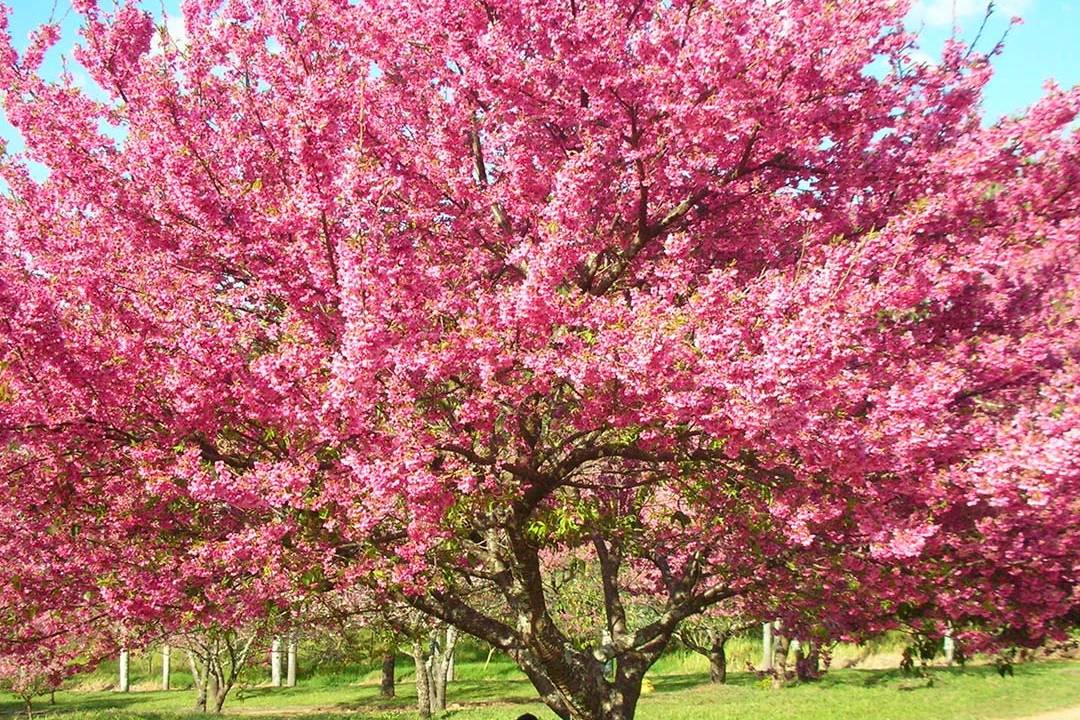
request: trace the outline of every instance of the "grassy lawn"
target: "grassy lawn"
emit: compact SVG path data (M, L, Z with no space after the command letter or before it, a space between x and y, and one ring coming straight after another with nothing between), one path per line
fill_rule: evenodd
M864 718L879 720L972 720L1021 717L1038 712L1080 705L1080 663L1042 662L1015 666L1016 677L1001 679L990 666L934 670L932 688L923 680L904 677L896 670L835 670L821 681L777 690L762 686L754 675L731 672L727 686L711 686L695 661L676 657L661 662L650 679L654 689L642 699L637 716L643 720L814 720ZM297 688L251 687L229 697L224 710L227 715L269 719L301 717L305 720L337 720L360 718L401 720L414 716L412 679L404 662L399 666L399 697L390 701L379 699L376 675L323 675L304 679ZM555 715L534 700L532 688L511 665L497 662L484 669L482 663L461 663L458 680L449 687L450 717L456 720L511 720L527 710L549 720ZM206 716L190 714L193 692L186 688L169 691L137 691L122 695L111 691L68 690L57 693L55 706L40 697L35 704L41 716L69 720L174 720ZM8 717L21 711L20 702L6 696L0 703L0 712ZM178 685L189 679L177 673Z

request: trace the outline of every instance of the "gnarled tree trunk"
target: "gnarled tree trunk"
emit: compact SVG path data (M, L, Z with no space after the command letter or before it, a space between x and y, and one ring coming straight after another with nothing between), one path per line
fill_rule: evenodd
M545 704L563 720L629 720L633 719L646 672L665 650L679 622L733 593L723 588L695 589L690 581L663 568L669 584L669 599L653 622L636 629L630 627L622 601L618 574L623 560L621 548L613 541L596 537L594 543L603 577L605 613L609 640L596 647L581 650L559 628L550 611L545 593L538 546L529 540L525 531L528 522L523 518L503 528L500 538L490 533L489 546L502 551L493 565L500 569L493 575L495 588L501 594L514 619L511 624L476 610L450 589L435 590L425 596L404 598L417 608L486 641L511 656L530 679ZM614 662L614 673L605 667Z

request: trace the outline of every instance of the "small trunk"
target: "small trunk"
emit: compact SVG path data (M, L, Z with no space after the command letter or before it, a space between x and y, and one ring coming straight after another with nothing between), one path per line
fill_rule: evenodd
M196 689L196 697L194 707L196 712L201 713L205 713L207 709L207 688L205 682L201 682L195 681Z
M802 643L796 655L796 671L799 681L804 682L818 679L820 676L820 653L816 643L812 641L805 643L805 650Z
M709 642L707 648L699 648L699 650L707 649L707 654L710 664L710 682L721 684L726 683L727 666L726 643L730 637L730 632L713 628L708 634Z
M433 712L442 714L446 709L446 692L451 670L451 664L457 640L457 629L449 625L445 630L444 643L440 643L439 632L433 633L433 651L426 665L429 670L429 686L432 698L431 707Z
M129 655L127 649L121 649L119 657L119 671L118 688L119 692L125 693L129 691Z
M272 641L270 654L271 672L271 685L275 687L281 687L282 684L281 642L279 637L274 637Z
M288 639L287 650L287 664L286 679L285 683L286 687L296 687L297 665L297 644L295 635L290 635Z
M781 687L787 683L787 661L790 644L790 639L782 634L774 637L775 649L775 661L774 665L775 671L773 679L773 687Z
M425 658L425 654L422 641L418 639L413 641L412 653L415 665L415 677L418 708L418 713L422 720L428 720L432 717L431 694L429 683L429 673Z
M763 623L763 651L762 670L767 672L773 670L774 656L774 644L773 621Z
M32 699L28 696L24 696L25 707L28 720L33 720L33 716Z
M221 709L221 705L224 701L224 697L220 689L219 677L213 672L208 670L205 693L206 697L203 702L204 706L204 713L208 701L212 710L216 713L220 713Z
M380 695L385 698L393 698L395 695L395 652L392 650L384 654L382 660L382 670L380 688Z
M205 668L201 667L201 663L197 663L193 653L189 650L188 658L194 686L196 692L195 707L195 711L201 713L206 713L207 697L207 692Z
M170 645L166 644L162 648L162 690L170 690L171 656Z
M438 680L438 674L435 673L432 667L432 658L429 658L425 666L427 675L426 682L429 693L429 705L433 716L440 714L445 710L445 694L440 699L440 690Z
M223 685L220 685L218 691L214 694L213 703L213 709L214 713L219 714L221 713L229 688Z

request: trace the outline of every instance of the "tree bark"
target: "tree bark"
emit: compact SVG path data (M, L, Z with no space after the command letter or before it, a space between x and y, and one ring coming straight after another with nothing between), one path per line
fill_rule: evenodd
M736 631L729 628L708 627L704 631L685 628L680 631L679 636L684 646L691 650L704 656L709 660L709 682L721 684L726 683L727 668L726 643ZM746 629L741 627L738 632Z
M220 713L224 699L225 694L222 690L220 680L217 674L214 670L208 670L206 688L207 701L214 713Z
M773 688L783 687L787 681L787 661L790 644L790 639L786 636L782 635L778 635L774 637L775 657L775 673L773 679Z
M207 708L207 673L205 668L201 668L199 663L197 663L194 655L189 650L188 654L189 662L196 693L195 706L195 712L205 713Z
M456 629L448 626L447 631L447 645L450 649L447 656L446 665L446 683L454 682L455 676L455 658L456 636L453 644L450 639L450 632L457 633Z
M382 656L382 670L380 688L380 695L385 698L393 698L395 695L395 670L396 648L392 648Z
M710 669L710 682L720 684L726 683L727 669L727 663L725 645L726 639L717 646L714 646L713 651L709 653Z
M440 644L439 631L434 632L433 650L428 666L430 670L430 676L429 681L432 692L432 711L440 713L446 711L446 693L451 671L451 664L457 640L457 630L452 626L447 626L444 635L444 642Z
M223 705L229 690L229 686L219 682L213 697L213 712L219 715L222 711Z

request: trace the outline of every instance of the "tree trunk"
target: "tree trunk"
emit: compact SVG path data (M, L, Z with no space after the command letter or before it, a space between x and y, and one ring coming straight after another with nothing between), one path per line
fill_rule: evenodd
M385 698L393 698L395 695L395 649L392 649L383 655L382 662L382 670L380 688L380 695Z
M725 642L721 642L718 646L714 646L712 651L709 655L710 669L709 674L710 678L710 682L720 684L726 683L727 660L726 658Z
M166 643L162 648L162 680L161 682L163 690L170 690L170 676L171 666L170 668L171 655L170 646Z
M129 691L129 654L127 648L121 648L119 656L119 671L118 688L119 692L125 693Z
M195 708L195 712L205 713L207 706L207 677L204 669L200 668L195 659L194 655L189 650L188 657L194 686L196 691Z
M762 670L767 672L773 670L774 658L774 645L773 622L771 621L763 624L763 649Z
M812 641L805 643L800 643L796 656L796 674L799 681L804 682L815 680L820 677L820 653L816 642Z
M294 634L289 634L287 644L287 666L286 679L285 683L286 687L296 687L297 663L297 642Z
M426 683L429 694L429 705L433 716L442 713L445 709L445 689L443 689L441 699L437 679L441 673L436 673L433 667L434 655L429 655L425 664L426 678Z
M229 686L218 682L218 687L213 697L213 712L216 714L220 714L227 695L229 691Z
M447 631L447 647L449 648L446 661L446 683L454 682L455 676L455 655L456 637L451 643L451 631L456 635L456 629L448 626Z
M548 605L539 549L526 532L536 498L513 504L513 517L497 531L489 529L483 537L484 559L491 564L496 590L506 602L506 612L497 616L470 605L452 590L434 589L425 595L403 597L414 608L487 642L509 655L529 678L544 703L563 720L632 720L646 672L664 652L681 621L735 594L733 590L720 586L693 591L692 582L668 570L664 572L670 596L658 620L634 630L628 620L621 596L619 570L624 558L618 543L597 536L594 540L603 580L604 610L611 641L592 648L579 648L560 627ZM424 659L418 644L414 645L418 683L423 682ZM606 662L615 659L613 678L605 673Z
M221 692L221 685L218 677L215 672L208 670L207 675L204 706L209 702L211 709L216 713L221 713L221 705L224 703L224 693Z
M549 673L547 668L536 661L532 652L512 655L539 693L542 701L563 720L633 720L645 672L652 663L627 654L616 664L614 676L609 679L605 674L604 663L591 657L579 658L581 670L573 674ZM568 646L562 655L568 656L573 652ZM558 678L558 685L552 680L552 676Z
M427 665L430 670L429 682L432 698L432 711L438 713L444 712L446 708L446 689L450 677L452 657L456 646L457 636L457 630L452 626L446 626L443 643L439 643L439 632L434 633L433 651Z
M432 717L431 694L429 683L429 673L426 661L426 655L423 645L423 641L419 639L414 639L412 650L415 666L415 678L418 707L418 714L422 720L428 720Z
M790 644L790 639L783 635L778 635L774 637L775 655L775 673L773 679L773 687L781 687L785 685L787 681L787 661Z
M563 720L633 720L645 673L660 656L668 645L678 623L691 613L672 615L666 626L655 634L643 649L622 649L618 652L613 675L605 671L605 663L614 656L610 647L580 649L557 628L540 597L531 597L519 607L519 617L513 628L477 619L477 614L448 597L434 597L445 605L427 604L427 598L411 598L418 608L489 642L509 655L525 673L546 705ZM527 576L538 576L534 557L518 586L523 594L542 595L542 582L527 583ZM423 698L423 689L432 695L429 687L420 688L420 683L427 684L425 659L418 643L414 645L419 696ZM421 715L426 718L433 708L421 706ZM620 629L624 642L627 631Z
M271 685L274 687L281 687L282 683L281 650L281 643L280 638L275 636L272 640L270 655L271 673Z

